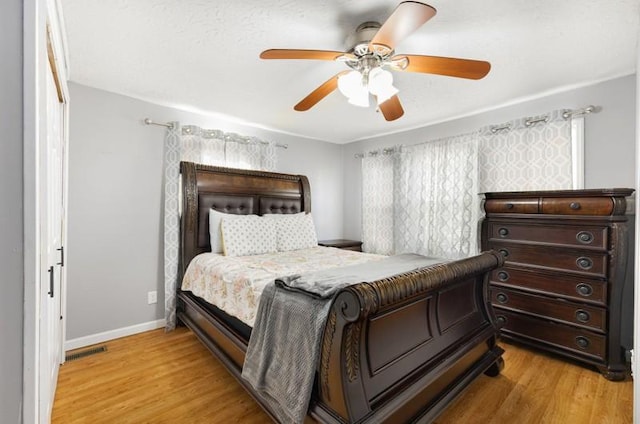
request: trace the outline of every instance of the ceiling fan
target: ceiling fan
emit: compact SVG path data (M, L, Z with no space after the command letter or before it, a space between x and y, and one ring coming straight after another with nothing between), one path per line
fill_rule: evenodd
M348 52L322 50L272 49L263 51L259 57L263 59L298 59L331 60L345 63L352 71L345 70L328 79L293 107L297 111L304 111L308 110L333 91L339 89L354 105L368 107L370 94L375 97L380 110L387 121L392 121L402 116L404 111L397 95L398 91L393 85L393 76L388 70L434 74L469 79L480 79L487 75L491 67L490 63L484 61L455 58L419 55L395 54L394 47L436 14L436 9L426 4L415 1L402 1L383 25L377 22L365 22L356 29L354 44Z

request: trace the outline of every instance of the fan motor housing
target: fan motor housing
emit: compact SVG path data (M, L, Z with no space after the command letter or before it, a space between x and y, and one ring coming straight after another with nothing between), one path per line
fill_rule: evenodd
M369 53L368 46L371 41L381 27L380 22L368 21L359 25L352 37L348 40L348 50L359 57L365 56ZM389 55L390 53L385 54Z

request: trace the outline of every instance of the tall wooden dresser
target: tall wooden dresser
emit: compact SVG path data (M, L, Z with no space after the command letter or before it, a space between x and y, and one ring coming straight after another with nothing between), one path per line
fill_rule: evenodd
M625 215L626 199L634 191L630 189L605 189L601 190L582 190L485 193L484 208L486 215L482 222L481 241L483 250L493 249L502 253L506 260L504 266L492 272L490 279L492 304L501 330L501 337L558 354L596 366L605 377L611 380L624 380L628 369L622 344L623 328L631 335L632 308L627 307L633 284L633 258L629 256L633 232L633 218Z

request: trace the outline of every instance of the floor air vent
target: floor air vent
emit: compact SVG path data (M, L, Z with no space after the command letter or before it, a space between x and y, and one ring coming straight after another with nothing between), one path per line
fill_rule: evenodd
M71 361L79 359L88 356L107 351L107 347L105 346L101 346L89 349L79 352L67 354L65 357L65 361Z

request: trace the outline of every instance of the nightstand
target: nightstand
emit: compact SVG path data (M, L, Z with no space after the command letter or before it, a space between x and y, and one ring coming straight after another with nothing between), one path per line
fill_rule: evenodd
M318 245L328 247L333 247L342 249L347 250L357 251L361 252L362 241L339 239L334 240L324 240L318 241Z

